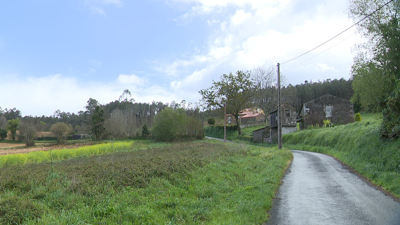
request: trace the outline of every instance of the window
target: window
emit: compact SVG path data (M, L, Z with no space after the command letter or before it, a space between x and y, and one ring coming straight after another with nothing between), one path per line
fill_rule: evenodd
M332 117L332 112L333 106L325 106L325 111L327 119L328 117Z
M290 117L290 110L285 110L285 113L286 117Z

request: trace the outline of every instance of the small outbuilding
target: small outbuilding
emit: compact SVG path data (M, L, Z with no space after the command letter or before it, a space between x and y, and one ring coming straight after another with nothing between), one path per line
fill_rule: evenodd
M269 142L271 143L276 141L278 137L278 109L274 109L276 110L271 111L269 115L269 126L253 131L253 140L256 142ZM295 108L289 105L285 104L281 106L282 129L282 134L292 133L297 131L296 121L296 117L297 113Z
M349 123L354 122L354 108L350 101L345 99L340 98L329 94L327 94L306 103L302 105L297 120L300 124L300 129L306 128L310 126L324 126L324 120L330 120L334 124L345 124Z

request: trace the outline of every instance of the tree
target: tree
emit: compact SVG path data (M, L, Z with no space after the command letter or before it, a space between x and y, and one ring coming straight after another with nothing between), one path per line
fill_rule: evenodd
M20 121L19 119L12 119L7 121L6 129L11 132L12 138L12 140L16 141L15 140L16 136L16 132L18 129L18 128Z
M104 120L105 122L104 115L104 110L99 107L101 106L96 106L95 109L92 114L92 136L95 141L98 141L102 139L104 132L105 134Z
M32 123L23 121L23 122L20 123L19 128L19 140L20 140L24 141L27 147L34 146L35 144L36 131L35 127Z
M66 123L62 122L58 122L58 123L52 125L50 129L53 134L57 137L57 143L59 144L63 144L65 143L67 134L70 132L69 127Z
M213 80L213 84L210 88L199 91L202 96L202 100L208 108L218 107L223 108L225 104L227 108L227 113L232 114L236 120L238 129L238 134L241 135L241 132L239 116L240 111L253 106L253 100L257 93L258 88L255 81L251 77L251 73L249 72L238 71L235 75L231 73L229 75L225 74L221 76L221 80L217 82Z
M148 129L146 124L145 123L142 127L142 136L148 136L150 133Z
M1 115L0 118L0 129L5 129L7 122L7 120L5 116L3 115Z
M3 140L6 138L7 138L7 130L3 129L0 128L0 139Z
M186 114L184 112L167 107L156 115L154 119L154 123L152 129L152 133L155 139L161 141L172 141L178 138L182 135L182 129L184 129L184 123L186 118Z
M390 4L383 0L352 0L350 4L349 14L355 21L369 15L368 19L357 25L359 32L368 42L357 46L358 51L352 69L354 94L361 102L364 108L372 106L377 110L383 111L383 119L381 132L383 136L392 137L400 137L400 95L398 94L400 86L400 24L399 26L400 1L391 1Z
M208 124L212 126L213 125L214 125L216 121L214 121L216 120L212 117L207 120Z

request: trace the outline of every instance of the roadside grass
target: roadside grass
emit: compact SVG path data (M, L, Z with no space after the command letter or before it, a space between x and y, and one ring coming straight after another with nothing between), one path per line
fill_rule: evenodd
M252 131L265 127L265 125L261 125L259 126L247 127L242 129L242 135L238 136L238 131L234 129L235 128L231 126L227 126L227 139L236 142L244 143L247 142L252 142L253 135ZM223 139L224 137L224 127L222 126L209 126L204 128L205 136L208 136Z
M288 149L280 150L240 144L226 144L211 140L169 144L154 149L150 143L147 149L76 158L50 163L8 165L3 167L0 176L0 223L13 224L261 224L267 221L273 198L285 169L293 156Z
M382 139L379 132L382 118L379 114L362 114L362 121L345 125L341 125L329 128L311 129L289 134L283 135L284 146L289 148L323 153L331 155L335 157L357 171L375 184L394 194L395 196L400 197L400 139L392 140Z

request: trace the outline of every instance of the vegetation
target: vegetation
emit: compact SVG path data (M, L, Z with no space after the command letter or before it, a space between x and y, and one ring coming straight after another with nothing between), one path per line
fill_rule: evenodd
M247 127L242 129L242 135L238 135L236 125L233 126L227 126L226 132L227 134L226 135L227 139L236 142L246 142L248 143L253 141L253 131L261 128L266 127L263 125L251 127ZM220 125L218 126L212 126L206 127L204 128L205 136L213 137L223 139L224 137L224 126Z
M50 163L24 164L3 166L0 176L0 223L15 224L75 224L79 223L92 224L220 224L261 224L267 221L268 217L267 211L271 208L273 197L280 183L280 179L292 156L289 150L269 149L251 146L225 144L209 141L169 145L156 149L150 147L145 150L129 151L137 142L126 147L127 152L122 152L96 156L75 158L54 163L52 167Z
M209 117L207 121L209 125L214 125L215 123L216 122L214 117L211 117L210 119Z
M91 115L92 121L92 137L94 141L98 141L102 140L103 136L105 132L104 121L105 121L104 116L104 110L99 107L101 106L96 106L92 113L92 117Z
M183 109L178 109L166 108L157 114L154 119L154 123L152 128L152 132L153 136L156 140L163 141L173 141L177 139L181 139L187 137L192 138L203 139L204 135L202 124L193 117L188 117Z
M355 122L359 122L362 121L361 114L360 113L356 113L355 116Z
M150 133L146 124L145 123L142 127L142 136L146 137L146 136L150 135Z
M7 123L6 127L8 131L10 131L12 136L12 140L16 141L15 140L16 136L16 132L18 129L18 128L20 121L19 119L10 119L12 120L8 120Z
M202 99L208 108L218 107L223 108L226 106L226 112L233 115L237 124L238 135L241 135L241 130L240 125L239 114L242 110L253 106L252 101L257 93L258 87L254 80L251 77L251 73L249 72L238 71L235 75L231 73L229 75L225 74L221 76L221 80L217 82L213 81L213 84L210 88L199 91L202 96Z
M6 138L7 138L7 130L3 129L0 129L0 139L3 140Z
M370 15L369 18L362 23L357 24L359 32L367 42L357 46L357 54L352 67L354 96L352 101L359 99L365 109L371 109L377 112L383 112L384 117L382 123L381 134L390 138L396 138L400 136L400 64L399 60L400 54L398 50L400 47L400 29L398 14L399 16L400 2L394 1L374 13ZM362 18L386 4L387 1L381 0L351 0L350 5L349 14L352 19L357 20Z
M36 130L34 125L30 123L26 122L21 122L20 126L19 127L19 140L20 140L24 141L27 147L30 147L35 145Z
M377 185L382 187L399 197L400 197L400 156L399 152L400 140L381 139L379 134L382 115L376 114L363 115L364 120L361 122L327 128L304 130L304 131L283 135L284 146L294 149L304 150L318 152L331 155L337 158L354 169Z
M69 126L66 124L62 122L55 123L57 124L52 125L50 129L51 131L57 139L57 143L60 144L64 144L66 140L66 137L70 130Z

